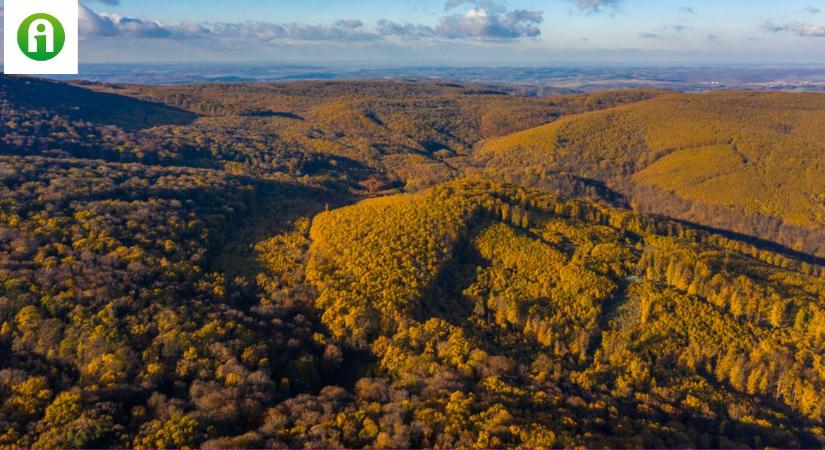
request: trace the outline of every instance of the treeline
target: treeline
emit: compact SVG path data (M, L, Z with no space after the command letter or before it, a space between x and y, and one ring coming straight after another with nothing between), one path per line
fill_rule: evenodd
M726 206L712 206L683 199L675 195L648 186L636 185L623 189L633 199L634 207L641 213L655 213L737 233L764 241L776 243L798 253L800 259L806 259L804 255L816 255L808 260L817 260L819 255L825 254L825 235L821 229L789 224L778 217L755 213L749 213L742 208Z

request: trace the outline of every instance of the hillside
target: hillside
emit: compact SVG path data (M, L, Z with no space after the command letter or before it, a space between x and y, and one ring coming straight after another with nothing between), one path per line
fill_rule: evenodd
M164 102L204 116L192 130L201 140L228 140L227 136L247 136L276 137L263 143L263 147L241 152L239 161L246 170L271 171L272 161L261 161L260 153L285 148L304 154L318 154L320 158L352 161L383 173L383 177L374 177L369 184L374 191L397 185L412 189L424 188L455 177L472 148L480 141L549 122L567 114L595 110L657 96L659 91L630 90L537 98L510 95L505 92L453 84L386 81L358 82L303 82L283 84L216 84L150 87L123 85L113 91L152 101ZM97 86L98 91L113 92L109 86Z
M814 94L717 92L704 94L670 94L630 105L564 118L559 121L489 141L473 155L477 162L487 167L526 170L555 170L601 181L627 197L639 210L661 214L779 242L788 247L818 254L825 254L825 211L823 205L825 182L820 175L825 164L825 131L818 125L825 117L825 97Z
M384 81L150 86L55 82L0 76L0 448L314 448L823 447L825 439L825 261L814 253L821 233L818 191L820 96L731 92L690 96L658 91L619 91L534 98L470 85Z
M99 125L115 125L127 130L135 130L160 125L189 125L196 119L196 114L161 103L143 101L112 93L97 92L77 86L39 79L3 76L0 79L0 92L4 101L16 108L53 114L58 114L70 120L92 122Z
M600 206L490 183L469 181L443 185L425 193L372 200L317 216L312 225L307 278L318 290L316 304L334 337L372 352L390 389L402 391L413 397L388 402L412 417L432 416L436 430L431 438L422 430L410 434L423 440L403 441L416 447L540 447L584 445L590 447L717 447L811 445L821 432L825 403L819 394L825 386L822 358L825 342L824 281L798 273L799 264L768 252L756 252L739 242L677 224Z

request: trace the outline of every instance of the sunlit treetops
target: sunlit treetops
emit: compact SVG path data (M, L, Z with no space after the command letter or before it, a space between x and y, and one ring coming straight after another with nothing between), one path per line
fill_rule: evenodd
M491 167L545 167L603 181L624 194L641 210L666 214L776 241L799 250L822 252L822 197L825 185L820 174L825 164L824 132L818 125L825 117L825 98L815 94L716 92L701 94L668 94L628 105L563 118L555 122L489 141L474 154L474 159Z

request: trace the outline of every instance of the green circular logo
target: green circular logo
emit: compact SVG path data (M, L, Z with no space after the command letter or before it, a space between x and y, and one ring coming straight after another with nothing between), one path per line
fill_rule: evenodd
M63 48L65 43L65 31L61 23L54 17L48 14L42 13L38 13L30 16L22 22L18 30L18 45L24 55L33 60L38 61L47 61L57 56Z

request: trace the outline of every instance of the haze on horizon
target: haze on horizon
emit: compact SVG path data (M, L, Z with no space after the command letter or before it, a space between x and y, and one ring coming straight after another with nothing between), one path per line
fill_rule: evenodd
M722 6L709 0L333 0L179 0L172 2L157 0L81 0L81 63L162 63L167 62L266 63L483 66L577 64L670 64L816 64L825 57L825 2L809 0L769 1L728 0Z

